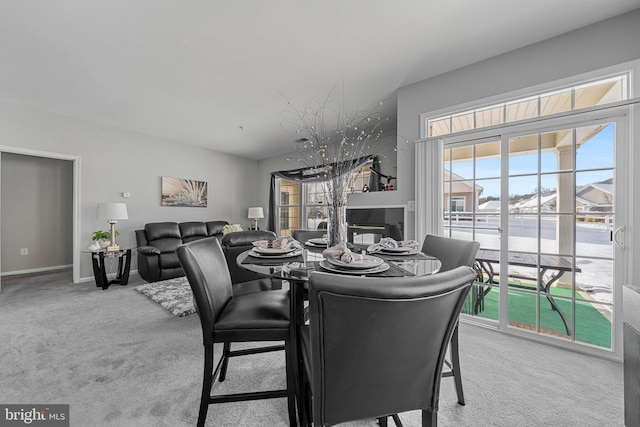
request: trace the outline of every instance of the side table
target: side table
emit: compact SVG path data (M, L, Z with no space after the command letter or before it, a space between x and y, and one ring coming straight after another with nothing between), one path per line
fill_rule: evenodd
M128 284L131 260L131 254L132 250L128 248L111 251L103 250L93 251L89 251L91 255L94 275L97 287L101 287L104 290L108 288L111 284L119 284L123 286ZM116 278L109 281L107 277L107 270L105 264L106 259L112 259L114 258L118 258L118 268Z

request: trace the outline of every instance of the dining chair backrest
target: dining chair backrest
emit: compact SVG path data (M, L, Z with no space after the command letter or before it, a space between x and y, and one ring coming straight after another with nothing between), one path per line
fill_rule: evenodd
M312 369L313 418L316 426L332 425L348 421L379 417L416 409L437 411L440 381L446 349L475 273L470 267L461 267L444 273L415 277L391 278L372 278L330 274L317 272L310 275L310 338Z
M433 235L427 235L422 246L422 252L438 259L441 263L440 272L447 271L462 266L473 266L476 255L480 246L480 242L445 237Z
M177 248L178 257L184 270L192 291L197 312L201 322L204 345L213 343L213 332L216 320L227 303L233 296L231 279L225 258L220 243L216 237L210 237L183 244Z
M311 239L316 238L321 238L327 234L326 230L303 230L297 229L292 231L292 237L302 244Z

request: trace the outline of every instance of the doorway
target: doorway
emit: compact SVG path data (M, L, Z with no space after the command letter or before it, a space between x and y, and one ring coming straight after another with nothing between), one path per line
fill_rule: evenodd
M493 137L444 142L444 235L480 241L481 248L476 259L481 281L464 313L480 322L494 323L501 330L522 335L533 334L541 339L582 351L620 357L620 296L627 264L624 240L628 194L619 186L628 172L625 167L626 140L624 136L626 116L590 120L565 119L552 125L540 123L526 128L512 127Z
M60 160L71 161L72 177L71 188L67 188L72 197L71 222L69 233L71 234L71 242L73 279L74 283L80 283L79 259L80 255L79 248L79 205L79 182L80 160L79 156L74 156L56 153L25 149L14 147L0 146L0 158L18 155L29 156L45 159ZM37 206L33 206L29 209L35 209L37 214L41 217L51 213L43 210ZM0 209L4 200L0 191ZM21 253L25 253L24 249L30 250L30 248L18 248ZM0 232L0 244L5 236ZM1 278L0 276L0 292L1 290ZM51 243L55 248L55 242Z

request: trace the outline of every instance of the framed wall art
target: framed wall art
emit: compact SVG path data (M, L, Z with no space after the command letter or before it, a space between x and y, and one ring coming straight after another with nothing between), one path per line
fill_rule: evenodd
M207 182L195 180L171 177L162 177L161 196L161 206L188 207L207 207Z

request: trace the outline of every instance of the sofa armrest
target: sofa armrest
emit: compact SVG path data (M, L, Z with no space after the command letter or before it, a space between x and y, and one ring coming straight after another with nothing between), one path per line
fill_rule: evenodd
M160 255L161 253L159 249L152 246L143 246L137 248L138 253L144 255Z

